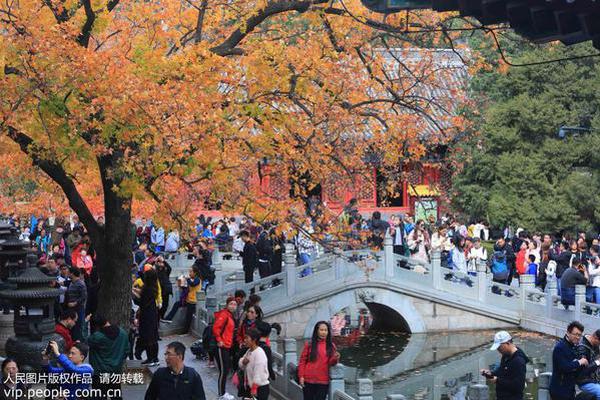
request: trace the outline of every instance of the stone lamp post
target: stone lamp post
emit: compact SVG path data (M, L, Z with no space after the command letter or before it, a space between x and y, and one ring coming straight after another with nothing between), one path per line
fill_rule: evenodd
M28 249L28 243L17 239L15 230L10 225L0 226L0 291L5 290L15 290L17 286L7 281L10 276L15 276L25 269L25 265L27 265ZM11 302L6 299L0 299L0 308L2 311L0 314L0 354L5 355L5 345L8 338L13 335L13 317L10 312L12 306Z
M31 265L17 276L12 276L8 278L9 283L16 284L16 289L6 289L0 291L0 298L9 300L13 305L15 311L14 318L14 336L8 338L5 346L6 356L16 359L21 371L28 372L41 370L42 359L41 354L50 340L58 341L60 349L64 348L64 341L60 335L55 334L54 307L55 300L61 293L60 289L53 288L49 285L55 279L46 275L37 268Z

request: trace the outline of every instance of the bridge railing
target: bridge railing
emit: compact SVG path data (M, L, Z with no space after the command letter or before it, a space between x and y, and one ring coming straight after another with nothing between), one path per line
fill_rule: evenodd
M476 274L468 274L442 267L440 253L431 253L431 263L424 263L417 260L394 254L391 238L385 238L383 252L375 252L368 249L325 253L323 257L303 266L297 266L295 249L292 244L286 244L283 268L281 273L249 283L244 283L242 271L223 273L220 258L216 258L213 264L217 271L215 285L209 288L208 296L216 299L217 306L221 306L227 295L233 294L235 290L242 289L248 293L260 293L267 312L270 308L283 309L314 298L333 289L337 290L350 284L363 283L370 280L401 285L420 294L429 292L432 296L439 295L459 306L462 300L468 300L469 308L490 310L499 309L498 316L506 312L512 313L510 318L521 320L526 328L534 328L540 324L551 327L544 332L553 333L552 328L574 319L594 325L600 322L600 305L585 302L585 288L578 288L575 297L575 303L566 310L556 290L556 282L550 280L544 293L534 285L534 277L530 275L520 276L520 286L516 287L494 282L485 265L478 265ZM206 308L198 313L198 318L210 317L212 311L200 302L198 308ZM189 255L183 255L182 262L189 263ZM302 273L309 270L310 274Z

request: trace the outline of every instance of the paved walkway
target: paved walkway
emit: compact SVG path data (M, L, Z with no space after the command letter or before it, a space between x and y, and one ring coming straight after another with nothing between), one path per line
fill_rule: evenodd
M173 341L181 341L186 347L185 364L196 369L202 379L207 400L215 400L218 398L217 387L218 372L217 368L209 368L207 361L198 360L189 350L190 346L197 338L190 335L176 335L163 337L159 344L159 351L160 367L165 367L164 354L167 344ZM143 399L147 387L151 379L148 374L143 385L131 385L123 386L123 399L130 400L134 400ZM227 382L228 386L227 391L231 394L236 395L238 390L233 387L230 377Z

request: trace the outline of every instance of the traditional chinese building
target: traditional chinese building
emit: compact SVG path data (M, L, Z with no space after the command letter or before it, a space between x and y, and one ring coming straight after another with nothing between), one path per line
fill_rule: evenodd
M422 67L438 71L436 80L421 84L415 91L424 98L438 101L439 106L430 107L431 119L423 118L420 139L426 143L431 142L427 156L419 162L399 165L401 178L394 182L389 182L389 178L382 174L375 160L365 157L365 165L367 173L362 172L352 177L332 176L309 193L318 198L324 205L333 210L340 210L353 198L358 199L360 211L366 214L378 210L385 215L402 213L414 215L418 219L431 214L437 218L440 212L440 201L449 183L449 173L444 165L444 158L447 148L453 143L433 137L440 134L439 130L450 126L452 117L456 116L458 105L465 97L468 73L462 55L450 49L388 49L382 51L390 76L399 78L402 70L398 64L397 59L408 65L427 64ZM290 194L290 184L276 174L265 174L260 183L262 191L276 198L284 198ZM397 189L391 194L385 189L391 185Z

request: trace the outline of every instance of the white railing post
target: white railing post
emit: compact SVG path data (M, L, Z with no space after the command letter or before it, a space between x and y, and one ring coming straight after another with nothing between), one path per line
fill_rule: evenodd
M477 276L478 294L478 298L481 303L485 302L487 294L488 286L488 279L487 268L485 263L477 263Z
M544 372L539 375L538 382L538 400L550 400L549 388L552 375L552 373L550 372Z
M554 307L553 296L557 295L557 282L555 278L551 278L547 283L546 288L546 318L551 319Z
M339 390L339 391L344 392L345 388L344 377L344 366L338 363L337 365L330 367L329 372L330 376L329 399L334 399L334 393Z
M358 386L358 400L373 400L373 382L369 379L359 379L357 380Z
M217 299L215 295L214 294L210 294L206 296L205 306L207 315L206 318L207 319L206 323L209 324L214 316L214 314L217 310Z
M535 288L535 276L528 274L524 274L519 277L520 281L521 297L521 313L524 313L525 309L525 305L527 297L527 290L531 290L531 289Z
M394 277L395 263L395 256L393 250L393 239L389 233L389 231L386 231L384 242L384 256L385 274L386 280L390 280Z
M472 400L489 400L489 387L485 384L470 384L467 389L467 399Z
M431 263L432 285L434 289L440 289L442 284L441 256L441 252L437 251L432 252Z
M285 388L286 394L290 393L291 381L296 378L290 376L290 369L294 368L297 374L297 347L296 340L294 339L285 338L283 341L283 364L285 384Z
M343 251L340 249L336 248L333 250L333 254L335 254L335 257L332 262L333 262L333 266L335 275L335 279L339 281L340 280L344 278L344 274L345 270L344 265L344 261L341 255L343 255Z
M215 278L215 292L218 298L223 292L224 282L223 278L222 259L220 253L217 248L214 249L212 260L212 267L214 268Z
M584 285L576 285L575 288L575 314L574 319L578 322L581 318L581 310L582 306L586 299L586 286Z
M275 329L271 329L271 331L269 337L271 345L271 349L273 353L277 352L278 354L278 341L279 337L276 330Z
M283 342L284 348L284 355L286 358L286 363L292 363L297 365L297 344L296 339L289 338L285 338Z
M297 268L296 257L296 251L294 245L291 243L285 243L284 267L286 272L286 277L287 293L288 299L295 295L296 287L297 275L296 266Z

